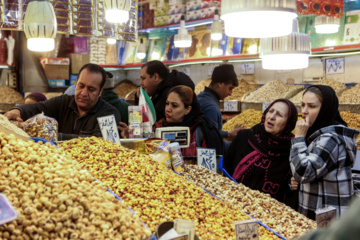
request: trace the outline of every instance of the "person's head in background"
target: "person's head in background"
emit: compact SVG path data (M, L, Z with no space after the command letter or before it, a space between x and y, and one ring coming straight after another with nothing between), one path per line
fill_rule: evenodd
M209 86L209 88L216 92L221 100L224 100L226 97L231 95L234 88L238 86L238 79L234 69L234 66L230 64L222 64L222 65L215 67L212 74L211 80L212 80Z
M113 74L110 72L106 72L106 80L103 88L105 89L103 90L113 90L114 86L115 79L113 78Z
M76 82L75 93L75 101L77 105L78 110L85 113L95 106L101 96L106 79L106 73L104 69L100 66L96 64L90 63L86 64L80 69L78 78Z
M140 75L141 80L140 84L150 97L154 95L156 91L157 88L162 81L164 79L168 76L169 72L169 69L160 61L154 60L146 63L142 65L141 70L141 77Z
M180 123L184 120L185 116L191 112L192 108L193 98L194 94L193 90L189 87L183 85L179 85L172 88L169 92L167 97L165 110L166 122L171 123Z
M48 99L41 93L36 92L32 93L26 96L25 100L25 104L32 104L34 103L46 101Z

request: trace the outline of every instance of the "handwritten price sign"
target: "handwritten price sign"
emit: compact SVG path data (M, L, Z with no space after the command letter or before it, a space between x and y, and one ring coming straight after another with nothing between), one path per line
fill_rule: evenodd
M197 148L197 164L198 166L202 166L216 173L217 171L216 149L202 148Z
M115 117L114 115L110 115L108 116L98 117L97 119L99 124L102 135L104 140L109 141L111 141L118 144L121 144L117 127Z
M0 225L13 221L17 219L17 214L13 207L6 198L5 195L0 194Z
M259 239L258 228L258 222L257 224L256 220L249 220L247 221L235 221L236 240L257 240Z
M227 112L238 112L238 101L224 101L224 111Z

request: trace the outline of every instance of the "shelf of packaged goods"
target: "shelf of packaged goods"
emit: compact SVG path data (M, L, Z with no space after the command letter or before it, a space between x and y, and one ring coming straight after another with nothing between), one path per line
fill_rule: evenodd
M213 18L203 18L205 19L201 19L185 21L185 25L187 29L189 28L206 25L208 24L212 24L213 20ZM180 28L180 23L176 23L176 24L163 25L159 26L155 26L151 28L143 29L138 30L138 32L145 32L147 33L154 30L163 29L175 30Z
M313 48L312 51L313 54L332 53L330 52L350 52L359 51L360 49L360 44L353 44L349 45L344 45L336 46L332 46L317 48Z

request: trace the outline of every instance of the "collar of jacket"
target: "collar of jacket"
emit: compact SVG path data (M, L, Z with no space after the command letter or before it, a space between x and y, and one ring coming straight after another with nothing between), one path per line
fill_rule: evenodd
M208 87L205 87L204 93L205 92L207 92L214 96L217 100L218 101L220 101L220 96L212 89Z
M104 101L100 98L99 97L98 101L93 108L89 110L86 114L90 113L94 113L98 112L101 108L101 105L102 107ZM75 101L75 96L73 96L73 98L69 104L68 106L74 111L78 114L79 114L79 113L76 102Z

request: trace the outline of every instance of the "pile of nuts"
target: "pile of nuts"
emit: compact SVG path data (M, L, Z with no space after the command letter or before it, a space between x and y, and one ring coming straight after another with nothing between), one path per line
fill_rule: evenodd
M349 89L344 91L339 98L339 102L342 103L351 103L360 104L360 84L356 84L356 85Z
M225 98L226 102L228 100L236 100L240 101L242 98L246 93L255 89L259 86L247 83L245 80L241 80L237 82L239 83L239 85L233 89L232 95Z
M343 90L347 88L345 84L335 80L331 79L325 79L323 80L318 84L322 85L326 85L332 87L336 93L338 93Z
M121 239L148 239L151 235L151 231L142 224L139 218L132 214L124 203L116 199L112 194L107 191L106 187L91 176L88 171L84 170L82 165L68 156L61 150L50 144L42 144L31 141L26 142L18 139L12 135L7 136L0 131L0 193L4 194L16 210L19 219L0 226L0 239Z
M125 201L134 211L151 229L155 229L157 225L165 221L174 221L176 218L192 220L196 222L196 234L203 239L232 239L235 237L234 220L246 220L251 218L247 215L231 205L216 198L207 193L201 188L181 177L149 157L148 155L143 155L133 150L127 149L111 142L105 141L100 138L90 137L92 138L74 139L61 144L65 151L81 163L85 163L86 167L94 176L105 184ZM266 229L259 226L260 239L278 239L278 237Z
M208 79L204 80L195 85L195 89L194 91L197 96L200 92L204 91L205 87L208 87L210 85L211 81L211 79Z
M250 189L242 184L238 184L227 178L213 172L201 166L193 165L187 165L184 173L182 173L185 177L199 186L204 188L224 200L245 211L268 226L275 231L288 239L292 239L297 236L299 236L312 229L316 229L316 223L295 211L284 204L279 202L275 199L271 198L270 195L259 192L259 191Z
M113 91L121 98L125 99L126 95L131 92L137 89L139 87L137 86L131 82L127 80L124 81L122 81Z
M293 97L289 99L290 101L296 104L298 104L302 102L302 98L305 91L304 89L303 91L301 91L298 93Z
M22 95L18 92L11 88L6 86L1 86L0 89L0 103L24 103L24 99Z
M283 82L279 80L275 80L265 84L265 85L255 91L254 91L250 93L246 96L244 97L243 101L248 102L271 102L279 98L284 98L287 93L294 90L302 88L302 86L298 86L286 84Z
M241 124L242 125L246 128L251 128L255 125L259 123L260 123L262 117L262 113L263 112L252 109L249 109L244 111L238 115L232 118L223 125L223 130L226 131L231 131L237 124Z
M353 113L346 111L347 112L343 111L345 112L340 112L340 114L343 120L347 123L349 128L351 128L356 129L360 131L360 114ZM360 150L360 133L357 138L357 149Z
M29 135L20 128L18 127L21 125L16 125L8 120L4 115L0 114L0 125L5 128L15 133L25 137L29 137Z

